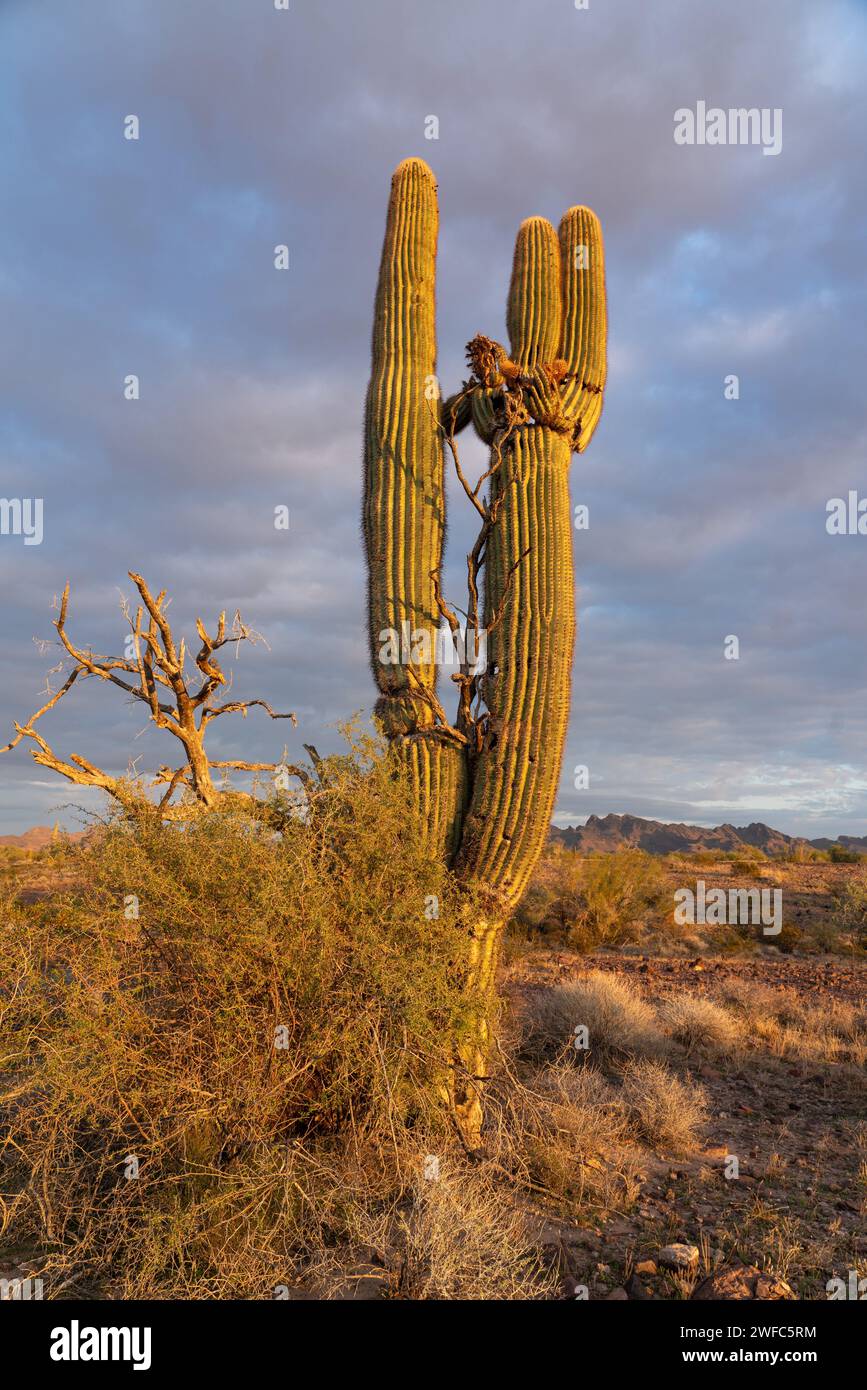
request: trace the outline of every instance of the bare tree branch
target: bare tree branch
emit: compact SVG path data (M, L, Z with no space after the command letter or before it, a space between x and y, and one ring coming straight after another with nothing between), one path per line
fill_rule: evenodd
M260 634L243 623L238 612L227 630L225 611L219 615L215 637L210 636L199 618L195 623L202 645L194 661L203 679L197 690L191 691L185 673L186 641L177 642L166 614L166 591L153 595L142 576L130 570L141 600L134 616L125 597L120 605L132 633L134 658L102 656L74 644L67 631L70 586L67 581L54 624L60 643L75 665L60 688L25 724L15 724L16 735L0 752L10 751L25 737L37 745L30 750L34 760L75 783L102 788L129 809L178 820L190 807L170 804L179 787L201 810L215 807L223 796L249 800L255 809L265 804L247 793L217 790L212 775L212 768L258 771L282 769L309 787L310 779L303 769L281 763L251 763L241 760L210 761L204 748L207 728L213 718L260 707L273 719L290 719L297 724L295 713L279 714L263 699L231 700L215 707L209 705L215 691L230 684L214 654L228 642L264 641ZM68 762L58 757L34 725L63 698L79 678L95 677L113 684L147 706L152 723L174 735L182 744L186 759L178 769L162 766L148 786L167 788L156 805L147 799L134 771L126 780L111 776L75 753ZM170 692L171 702L160 698L159 690Z

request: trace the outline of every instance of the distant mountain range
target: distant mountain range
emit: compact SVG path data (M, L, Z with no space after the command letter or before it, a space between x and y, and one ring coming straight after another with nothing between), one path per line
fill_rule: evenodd
M27 850L40 850L49 845L55 837L67 834L69 839L78 840L88 831L68 832L63 832L57 827L37 826L17 835L0 835L0 847L12 847Z
M857 851L867 852L867 837L840 835L836 841L824 837L811 840L790 836L758 821L740 828L728 823L711 828L679 823L665 823L629 815L610 814L604 817L591 815L583 827L552 827L551 839L579 852L588 853L635 847L657 854L681 851L710 850L723 852L757 848L769 855L789 852L798 846L825 849L836 843Z
M602 818L592 814L583 827L551 828L551 839L579 852L585 853L614 850L632 846L657 854L696 850L737 851L748 847L757 848L770 855L787 852L799 846L827 849L834 843L867 854L867 836L840 835L836 841L825 837L811 840L790 836L758 821L741 828L727 823L711 828L679 823L663 823L626 814L610 814ZM28 850L39 850L50 844L55 836L63 833L56 827L36 826L18 835L0 835L0 845ZM69 832L70 839L79 840L87 831Z

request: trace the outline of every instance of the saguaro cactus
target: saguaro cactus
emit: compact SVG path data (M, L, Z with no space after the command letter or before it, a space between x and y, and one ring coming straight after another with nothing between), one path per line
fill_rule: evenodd
M442 408L436 403L435 270L437 224L436 183L422 160L405 160L394 175L375 311L372 372L366 418L365 531L369 569L370 642L373 671L382 694L376 711L412 779L432 851L446 853L483 906L469 921L469 982L478 1004L476 1033L464 1046L451 1094L469 1141L477 1142L488 1041L488 1005L503 922L522 894L544 845L558 785L567 724L575 626L571 520L568 475L571 454L585 449L600 417L606 370L606 316L603 243L598 219L587 207L572 207L555 230L544 218L528 218L518 232L507 311L510 351L480 334L467 347L472 376ZM464 489L482 517L481 535L468 561L468 620L487 637L487 667L482 675L461 669L459 716L450 724L436 693L436 663L426 659L440 622L458 625L438 586L444 531L444 445L449 447ZM489 469L474 489L465 481L454 437L469 420L490 449ZM411 641L397 664L386 633L407 631ZM478 616L478 577L484 569L484 612Z

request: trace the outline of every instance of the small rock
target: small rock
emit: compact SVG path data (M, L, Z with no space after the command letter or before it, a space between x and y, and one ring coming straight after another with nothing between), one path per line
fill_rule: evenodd
M795 1300L797 1296L786 1281L761 1272L755 1267L738 1263L716 1271L697 1286L690 1297L694 1300Z
M638 1262L635 1267L635 1274L640 1275L656 1275L659 1270L655 1261L649 1259Z
M698 1263L699 1251L697 1247L681 1243L676 1243L665 1247L658 1252L656 1258L658 1265L664 1268L681 1271L690 1270Z
M617 1287L608 1294L605 1301L628 1301L629 1296L626 1290L621 1287Z

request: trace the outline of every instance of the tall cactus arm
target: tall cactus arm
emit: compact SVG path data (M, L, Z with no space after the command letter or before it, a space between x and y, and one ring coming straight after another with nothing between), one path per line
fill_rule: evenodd
M516 242L507 309L507 325L513 362L523 372L541 362L551 362L557 356L561 333L561 255L557 237L549 221L540 217L530 217L521 224Z
M368 565L368 612L371 667L381 694L376 710L404 776L408 778L432 856L451 856L456 848L465 798L466 764L463 748L441 741L434 727L442 710L436 697L437 632L441 624L435 588L441 565L445 525L443 428L436 376L435 284L438 219L436 179L420 159L407 159L397 169L393 177L375 306L371 376L366 403L363 523ZM469 408L462 403L458 412L469 416Z
M407 159L396 169L393 179L375 306L371 377L367 397L365 427L365 480L363 522L369 573L368 604L370 653L374 677L384 698L377 707L388 733L406 732L431 725L435 718L423 695L435 685L435 636L438 620L432 576L441 563L445 523L443 473L443 448L436 393L435 273L438 223L437 188L433 173L421 159ZM398 634L398 648L382 635Z
M562 262L563 330L560 354L567 364L568 374L562 389L563 409L576 421L572 445L580 454L587 446L601 415L603 395L607 374L607 318L603 237L598 217L588 207L576 206L569 209L560 222L559 239Z

